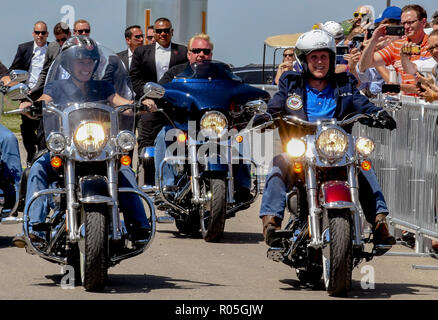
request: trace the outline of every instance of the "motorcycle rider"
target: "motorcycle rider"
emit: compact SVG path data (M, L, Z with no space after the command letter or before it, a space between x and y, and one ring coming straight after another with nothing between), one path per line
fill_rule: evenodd
M268 112L272 115L292 115L308 121L314 122L318 119L326 119L335 118L341 120L352 113L378 114L387 129L392 130L396 128L396 123L385 111L371 103L366 96L360 94L356 87L357 81L351 74L343 73L335 74L335 61L336 53L335 42L332 36L323 30L312 30L301 35L296 44L295 52L297 59L303 69L302 74L290 71L283 74L279 82L278 91L268 103ZM291 169L291 163L287 154L283 153L274 157L272 169L267 177L260 210L260 216L262 220L265 242L271 246L276 243L275 230L281 229L281 223L283 218L288 187L293 185L295 181L295 176ZM395 238L389 233L386 218L388 211L381 189L374 171L365 171L361 170L359 174L359 199L367 221L373 225L374 244L395 244ZM304 132L280 122L279 131L282 142L287 142L291 136L302 136Z
M43 95L37 100L42 100L47 103L51 101L61 105L69 102L106 100L113 106L130 104L134 102L124 98L116 93L111 81L93 80L93 76L101 62L99 48L93 40L85 36L73 36L63 45L61 55L61 67L70 74L69 78L50 82L45 86ZM140 198L136 195L129 193L121 193L119 197L119 206L124 215L128 232L132 235L134 241L146 239L150 231L150 226ZM29 175L26 194L26 206L34 193L47 188L58 179L58 173L50 166L50 153L46 153L33 163ZM49 197L44 196L36 199L29 209L30 227L29 234L31 241L38 243L44 242L44 233L32 231L32 225L45 222L49 209ZM119 187L136 187L136 180L135 175L130 166L121 166L119 173ZM14 246L21 247L25 246L24 238L21 234L13 239ZM31 102L24 102L20 104L20 108L27 108Z
M174 77L183 72L190 65L194 63L201 63L204 61L211 61L213 54L213 44L207 34L196 34L188 41L188 50L187 54L188 62L174 66L167 71L159 82L161 85L172 81ZM250 166L246 164L240 164L235 171L236 193L236 202L245 202L249 200L251 196L250 191L251 183L250 170ZM160 165L165 156L167 144L165 138L167 131L173 128L171 125L166 126L160 131L155 140L155 163L156 177L158 180ZM174 183L174 176L172 166L168 164L166 164L163 169L163 176L164 190L171 190ZM187 124L179 124L178 127L187 130ZM154 103L152 99L149 103Z
M3 189L5 200L4 208L10 209L14 206L16 199L18 199L19 186L22 173L22 168L19 150L18 140L12 131L0 124L0 166L1 170L0 175L2 183L8 181L12 182L9 189L6 183ZM0 61L0 85L3 86L6 84L10 85L9 71Z

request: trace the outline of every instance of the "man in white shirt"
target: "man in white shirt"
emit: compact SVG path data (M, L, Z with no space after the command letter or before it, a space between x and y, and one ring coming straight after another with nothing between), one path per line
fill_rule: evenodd
M37 21L34 25L33 33L32 33L34 40L20 44L18 47L15 57L9 69L12 70L16 69L28 71L30 75L28 83L30 89L32 90L37 82L44 63L47 46L47 38L49 34L46 23L42 21ZM31 163L36 151L36 131L39 125L39 120L30 119L26 116L22 116L21 132L23 140L23 143L27 152L27 162ZM35 92L30 96L34 100L39 99L40 92Z
M129 71L132 59L132 55L136 48L142 46L144 41L144 35L142 31L141 26L137 25L133 25L125 28L125 40L128 47L127 50L122 51L117 54L120 58L124 64L127 70Z
M163 17L157 19L154 24L154 35L156 43L138 47L133 54L130 69L130 75L133 87L138 100L143 94L143 87L146 82L158 82L160 79L169 68L175 65L187 62L187 47L182 45L171 42L173 34L172 22L168 19ZM166 121L162 114L158 112L152 113L148 112L141 115L137 126L138 130L138 138L139 150L144 147L153 146L155 138L165 122Z

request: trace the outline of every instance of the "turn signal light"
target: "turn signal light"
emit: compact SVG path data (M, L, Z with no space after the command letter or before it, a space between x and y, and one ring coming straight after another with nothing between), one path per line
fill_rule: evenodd
M178 142L183 143L187 140L187 138L185 134L184 133L180 133L177 137Z
M242 143L244 139L243 140L243 136L239 135L237 135L235 139L237 143Z
M369 171L372 167L371 162L367 160L364 160L361 164L361 168L366 171Z
M59 157L56 156L51 158L51 166L56 169L60 167L61 167L62 163L62 159Z
M120 162L122 165L129 166L131 163L131 157L129 155L125 155L120 158Z
M298 174L302 173L303 171L303 167L302 163L299 162L295 162L297 163L294 163L293 167L293 171Z

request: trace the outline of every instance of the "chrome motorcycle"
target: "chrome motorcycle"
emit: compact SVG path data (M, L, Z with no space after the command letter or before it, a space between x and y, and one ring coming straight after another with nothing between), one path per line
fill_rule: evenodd
M269 95L266 91L244 84L241 79L234 75L226 64L218 61L206 61L190 65L171 82L162 86L151 83L145 85L145 95L149 97L162 97L157 103L175 129L173 146L177 152L165 157L159 165L158 183L156 188L145 186L144 190L153 194L156 206L175 219L176 228L182 233L193 236L198 234L200 229L204 241L219 241L223 234L226 219L234 217L236 212L248 208L258 195L259 178L255 174L252 184L252 190L246 199L237 202L238 192L235 188L235 181L238 170L257 169L257 163L251 158L243 158L241 150L243 144L247 143L238 132L245 127L248 122L261 105L267 106L264 102L256 99L268 99ZM163 187L163 168L170 165L174 172L176 185Z
M58 103L50 102L42 105L42 113L46 143L52 168L58 173L58 180L47 189L38 191L27 201L22 219L18 217L14 222L22 222L27 251L51 262L74 266L76 283L81 283L87 291L101 291L106 284L108 269L124 260L141 254L150 246L155 234L155 212L152 200L137 187L128 188L119 186L118 175L120 167L132 165L129 153L135 146L134 122L137 106L136 104L115 107L107 105L105 101L77 101ZM147 238L137 241L128 232L119 211L119 193L129 193L138 195L146 211L151 229ZM117 76L119 79L112 79L117 93L126 98L132 94L127 74L118 56L103 46L99 46L100 58L99 68L95 73L96 81L108 77L108 70L119 70L110 77ZM29 212L36 199L49 196L51 211L44 222L32 225L32 231L45 232L45 243L35 243L29 237ZM52 81L66 81L66 72L60 64L62 51L52 65L46 81L46 86ZM16 99L28 99L29 90L23 83L10 89L9 94ZM39 105L35 102L28 112L34 109ZM12 218L3 223L13 223ZM17 113L23 111L18 108Z
M331 296L344 296L350 289L353 268L364 259L368 261L374 256L383 254L390 249L392 245L375 245L370 253L365 251L365 244L371 240L364 233L365 220L359 200L359 188L358 177L359 169L370 170L372 166L368 158L374 150L374 141L365 137L356 137L349 133L345 129L364 117L374 121L379 121L378 117L364 114L357 114L346 120L340 121L335 119L323 120L312 123L293 116L283 116L281 120L306 132L302 138L291 138L285 148L292 164L291 169L296 175L296 182L287 195L286 203L290 216L283 230L275 230L275 247L268 248L267 257L277 262L282 262L296 269L297 279L306 284L315 284L323 278L326 289ZM258 129L271 126L277 121L270 119Z

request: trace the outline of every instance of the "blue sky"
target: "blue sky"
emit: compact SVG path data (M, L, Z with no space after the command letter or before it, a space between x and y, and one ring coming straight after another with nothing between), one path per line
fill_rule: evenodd
M324 22L329 20L340 21L351 18L355 9L361 5L369 5L374 6L376 17L386 8L387 0L268 0L208 0L208 31L214 43L214 58L239 66L251 63L261 63L263 55L263 42L267 37L279 34L304 32L310 30L315 23ZM391 5L402 7L407 4L419 4L425 8L430 18L438 8L438 0L401 1L391 0ZM272 54L268 62L272 63Z
M210 35L215 45L213 58L239 66L251 63L261 63L263 54L263 42L266 37L278 34L303 32L308 30L316 23L331 20L340 21L350 18L357 7L363 4L368 4L374 6L377 16L386 6L387 0L269 0L207 0L208 4L207 15L207 31ZM43 20L48 23L50 32L49 40L53 41L52 31L54 24L70 15L69 9L74 8L74 19L84 18L90 21L92 31L91 36L116 52L126 49L123 37L123 31L126 25L126 0L2 0L2 9L0 13L0 28L3 32L0 50L0 60L9 67L15 54L18 44L23 42L32 40L32 34L33 23L38 20ZM438 8L438 0L403 1L391 0L391 5L403 6L409 3L416 3L422 5L427 11L430 17ZM162 11L166 15L165 3L169 3L169 16L177 9L180 4L187 0L162 0L159 4ZM183 22L191 17L178 17Z

